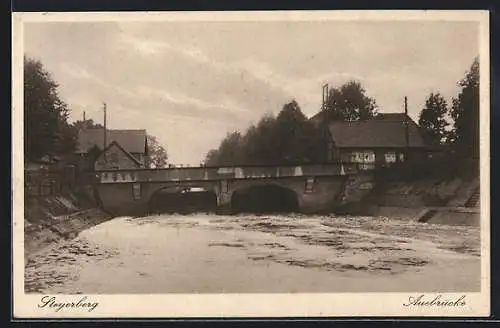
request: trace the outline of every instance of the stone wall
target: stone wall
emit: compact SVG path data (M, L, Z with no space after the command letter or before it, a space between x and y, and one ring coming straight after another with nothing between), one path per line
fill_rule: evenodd
M364 200L372 205L387 206L410 207L435 206L464 206L465 203L479 185L478 179L465 179L461 178L447 179L425 179L414 181L383 182L378 184L376 189Z
M96 206L85 197L81 198L73 194L66 194L68 195L30 198L26 200L25 205L24 232L25 240L24 250L26 255L44 248L52 244L61 240L71 239L75 237L82 231L110 219L112 216Z

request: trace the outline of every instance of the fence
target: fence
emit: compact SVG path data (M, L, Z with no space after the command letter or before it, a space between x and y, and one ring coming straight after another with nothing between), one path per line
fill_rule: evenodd
M74 188L76 181L75 168L71 166L60 168L49 168L45 167L34 170L25 170L25 176L24 183L25 195L29 197L58 195L66 191L72 190Z

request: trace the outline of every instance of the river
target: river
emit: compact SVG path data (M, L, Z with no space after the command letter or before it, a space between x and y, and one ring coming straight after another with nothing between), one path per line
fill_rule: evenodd
M161 215L137 218L118 217L84 231L73 240L62 242L29 255L26 260L25 273L25 292L30 293L100 294L163 293L236 293L353 292L471 292L480 290L480 231L479 227L437 225L368 217L336 217L289 215L253 215L221 216L201 213L188 215Z

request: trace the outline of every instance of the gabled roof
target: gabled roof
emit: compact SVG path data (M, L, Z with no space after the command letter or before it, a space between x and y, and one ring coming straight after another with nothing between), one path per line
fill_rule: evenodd
M323 111L320 111L318 112L309 118L310 121L315 121L319 119L322 112Z
M111 130L107 129L106 142L108 145L115 141L124 149L128 152L133 153L146 153L146 130L142 129L118 130ZM102 149L104 142L104 128L91 128L79 131L77 145L76 153L87 153L92 147L96 146Z
M128 157L135 163L139 166L143 165L132 155L123 148L118 142L114 141L106 147L96 159L96 160L103 154L107 151L114 146L118 148Z
M332 122L329 126L329 130L336 147L345 148L380 148L384 147L391 148L402 148L406 147L405 123L406 118L408 122L409 147L425 147L425 144L421 136L420 131L418 126L410 117L403 113L387 113L385 114L380 114L376 117L372 119L364 121L340 122Z

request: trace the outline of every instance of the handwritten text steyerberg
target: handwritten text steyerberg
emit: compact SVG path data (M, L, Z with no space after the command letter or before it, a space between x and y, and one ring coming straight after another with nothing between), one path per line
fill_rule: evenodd
M72 301L61 301L57 300L55 296L43 296L40 301L38 305L39 308L53 308L57 313L63 309L85 309L89 312L93 311L99 304L98 302L91 302L87 301L87 297L85 296L81 298L76 302Z

